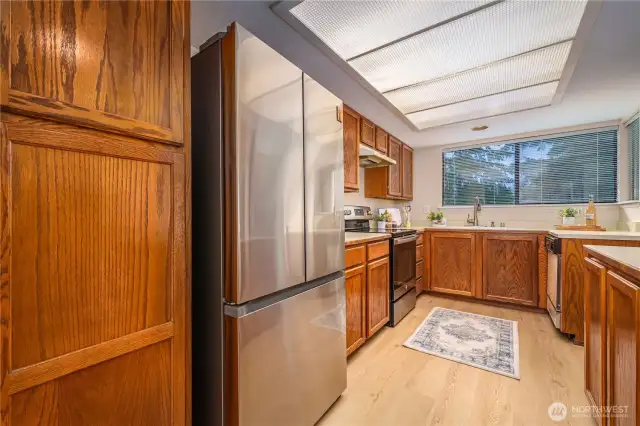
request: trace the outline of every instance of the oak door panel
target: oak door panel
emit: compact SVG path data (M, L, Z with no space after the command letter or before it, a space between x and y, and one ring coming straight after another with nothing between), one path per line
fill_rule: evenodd
M345 106L343 108L343 135L344 157L344 185L345 191L357 191L359 188L359 128L360 116Z
M390 270L389 257L386 257L367 264L367 337L370 337L381 328L389 321L390 298Z
M362 265L345 271L346 310L346 352L347 356L365 343L366 335L366 265Z
M575 341L580 342L584 342L584 260L586 253L584 249L584 245L599 245L633 247L640 247L640 241L634 240L568 239L562 239L561 256L562 292L561 297L562 314L561 325L561 331L565 333L575 335Z
M595 260L586 258L585 263L585 382L585 392L591 405L602 407L606 407L606 383L605 379L606 361L606 269ZM596 417L597 422L602 426L602 417Z
M148 358L169 358L168 362L155 361L157 376L173 389L171 405L174 425L184 424L186 373L185 205L184 156L166 148L120 136L31 118L3 114L0 147L0 188L0 227L3 237L2 264L4 269L0 313L4 326L0 343L2 355L1 371L4 412L27 416L37 415L35 406L18 407L30 389L40 389L33 394L64 389L68 394L46 404L56 403L60 410L75 410L71 398L84 405L81 393L91 392L81 386L65 387L63 383L77 383L69 377L79 372L97 389L110 386L111 375L99 373L110 360L167 341L166 349L149 351ZM131 405L124 417L157 419L148 406L136 404L136 399L155 398L151 394L131 396ZM152 383L145 375L120 389L120 396L147 391L139 382ZM85 422L79 417L59 417L61 423L70 425L101 424L99 420Z
M3 16L3 39L8 41L7 55L2 55L3 67L6 71L2 77L2 105L13 111L163 142L182 144L184 139L185 93L185 68L188 57L188 2L176 1L149 2L123 1L114 2L41 0L8 3L2 7L11 8Z
M382 153L386 154L388 151L388 133L381 128L380 127L376 127L375 149Z
M114 359L23 391L13 396L11 406L11 424L15 426L46 425L89 425L93 426L140 425L168 426L172 424L171 398L173 393L171 377L171 343L164 341Z
M430 290L438 292L470 296L474 296L475 270L475 235L470 233L446 232L430 233L430 260L429 264L430 280Z
M347 269L365 263L366 259L366 245L358 245L358 246L345 247L345 269Z
M395 197L402 197L402 143L393 137L391 135L388 140L388 156L397 162L395 163L397 164L388 166L387 193L388 196Z
M607 274L607 370L607 405L627 407L626 417L610 417L609 426L636 426L638 419L638 388L638 372L637 367L640 326L640 307L639 288L627 280L609 270Z
M538 305L538 236L526 234L484 234L483 239L483 295L484 299L534 306Z
M413 149L408 146L409 145L402 144L402 166L401 170L402 178L402 199L413 200Z
M375 125L369 120L361 116L360 124L361 122L361 133L360 142L373 148L375 148L376 142L376 138Z

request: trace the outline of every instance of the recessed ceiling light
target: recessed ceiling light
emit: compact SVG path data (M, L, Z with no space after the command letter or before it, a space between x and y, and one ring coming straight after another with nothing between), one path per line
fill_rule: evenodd
M488 129L488 126L486 125L482 125L480 126L476 126L471 129L473 131L482 131Z
M289 8L288 18L306 35L322 46L356 76L363 80L419 129L449 124L550 105L561 80L572 74L564 72L589 0L553 1L492 0L447 1L437 0L410 1L406 0L325 1L321 0L304 0Z

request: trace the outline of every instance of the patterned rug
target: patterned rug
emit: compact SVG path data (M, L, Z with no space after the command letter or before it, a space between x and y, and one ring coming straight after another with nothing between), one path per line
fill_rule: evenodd
M433 309L427 317L404 344L408 348L472 366L517 379L520 379L519 364L519 347L517 322L437 307Z

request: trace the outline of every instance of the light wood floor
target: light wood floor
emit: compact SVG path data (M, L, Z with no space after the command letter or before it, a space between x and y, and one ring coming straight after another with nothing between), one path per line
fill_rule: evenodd
M571 406L583 406L588 404L584 392L583 363L584 349L571 343L556 330L546 314L509 309L422 294L416 308L395 328L386 327L348 359L348 387L341 397L319 422L319 426L416 426L438 425L463 426L506 425L536 426L541 425L596 425L592 419L572 417ZM516 380L406 348L402 344L435 306L518 321L519 330L521 380ZM554 423L547 415L549 404L556 401L563 402L570 411L565 421Z

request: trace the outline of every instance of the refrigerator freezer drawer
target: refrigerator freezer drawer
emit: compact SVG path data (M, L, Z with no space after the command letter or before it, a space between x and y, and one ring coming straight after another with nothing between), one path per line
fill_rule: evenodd
M227 342L231 342L231 348L227 347L227 354L231 354L231 360L226 360L231 369L232 396L227 396L227 401L236 401L237 406L226 407L228 413L237 413L237 425L242 426L286 425L313 426L346 388L346 316L344 277L337 279L238 318L227 317Z

